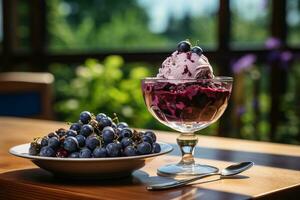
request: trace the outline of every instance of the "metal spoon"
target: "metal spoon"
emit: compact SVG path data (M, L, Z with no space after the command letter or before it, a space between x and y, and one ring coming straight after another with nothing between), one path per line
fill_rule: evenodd
M224 169L220 172L216 172L205 174L190 178L181 180L175 181L159 184L150 185L146 187L148 191L149 190L160 190L178 187L183 186L189 183L193 182L202 178L215 175L220 175L221 177L219 178L225 177L232 176L240 173L252 167L255 164L252 162L244 162L232 165L231 165Z

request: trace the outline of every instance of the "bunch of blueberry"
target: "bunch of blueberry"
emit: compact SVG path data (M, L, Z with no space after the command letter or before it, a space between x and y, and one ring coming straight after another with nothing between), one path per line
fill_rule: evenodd
M143 131L139 132L130 128L126 122L118 122L117 117L113 120L104 113L100 113L95 116L88 111L84 111L80 114L80 118L77 123L73 123L68 130L61 128L54 132L49 133L48 135L41 138L37 138L30 144L29 155L36 155L48 157L58 157L81 158L89 158L93 157L95 158L142 155L146 154L157 153L161 152L161 147L156 141L156 136L153 131Z

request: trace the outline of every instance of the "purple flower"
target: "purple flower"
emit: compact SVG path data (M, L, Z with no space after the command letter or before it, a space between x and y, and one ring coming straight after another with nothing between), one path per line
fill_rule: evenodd
M280 40L279 39L274 37L271 37L267 39L265 43L266 48L269 49L278 49L281 45L282 44Z
M291 59L292 61L293 55L290 51L285 51L280 54L280 59L284 62L289 62Z
M236 74L240 73L241 71L246 70L251 68L255 62L257 58L255 55L251 54L248 54L240 58L232 64L232 71Z
M289 51L285 51L281 53L280 56L281 65L280 65L282 69L287 70L288 70L290 64L291 64L290 62L293 58L293 54Z
M238 106L237 110L236 111L238 116L242 116L246 111L245 107L241 106Z

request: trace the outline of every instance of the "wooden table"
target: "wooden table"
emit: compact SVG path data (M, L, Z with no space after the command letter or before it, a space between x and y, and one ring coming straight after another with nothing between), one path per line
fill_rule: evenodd
M196 150L197 162L214 165L220 168L224 167L235 162L246 161L251 161L255 162L255 166L236 178L217 180L217 177L213 177L202 180L192 185L176 189L154 192L150 192L145 189L145 185L152 183L160 183L167 180L166 178L158 177L155 172L158 167L167 163L176 163L179 159L179 151L175 144L177 133L157 132L159 140L174 144L175 150L170 154L156 158L149 164L140 170L134 172L131 178L111 181L107 180L81 181L57 180L50 173L38 168L28 160L15 157L8 154L8 149L12 146L31 141L33 137L44 135L60 127L68 127L65 123L58 122L15 118L8 118L0 117L0 199L110 199L161 199L248 199L252 198L265 199L296 199L300 192L300 146L279 144L213 137L203 136L199 136L199 143Z

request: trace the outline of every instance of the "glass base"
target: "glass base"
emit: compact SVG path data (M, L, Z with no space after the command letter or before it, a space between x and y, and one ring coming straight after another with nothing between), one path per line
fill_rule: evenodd
M219 170L219 169L213 166L208 165L194 164L189 165L183 164L177 163L179 164L174 164L166 165L161 167L157 170L157 174L161 176L167 176L171 177L180 176L193 176L205 174L209 173L218 172Z

